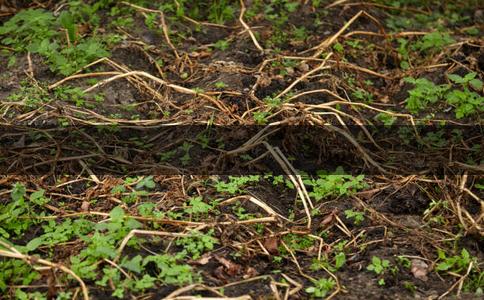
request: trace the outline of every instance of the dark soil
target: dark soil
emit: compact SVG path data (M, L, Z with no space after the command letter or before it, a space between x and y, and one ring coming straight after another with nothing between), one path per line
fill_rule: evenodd
M5 160L14 169L52 160L42 172L5 171L0 177L0 206L7 207L12 201L12 186L17 182L24 184L29 194L43 188L50 201L20 215L19 220L36 220L20 233L0 238L20 248L42 234L49 218L60 224L67 220L84 218L99 225L109 223L109 213L118 206L141 223L144 230L172 233L186 233L195 229L206 232L211 228L218 243L199 258L184 257L180 263L189 264L200 283L176 296L223 296L253 299L307 299L314 296L307 289L315 284L312 280L337 278L337 284L326 292L336 299L438 299L442 297L481 300L483 288L483 191L482 152L471 148L482 141L482 136L455 144L443 156L481 169L454 164L445 165L445 173L416 170L417 160L389 162L388 173L374 172L368 163L358 151L348 153L344 147L317 137L307 144L295 138L283 141L279 146L288 157L297 157L293 164L315 174L323 164L327 171L343 165L347 174L364 173L366 187L329 195L319 200L312 194L311 227L299 192L286 183L273 183L274 178L264 179L267 161L272 161L274 175L286 174L261 143L248 152L253 160L259 155L267 155L252 163L249 170L260 175L260 180L242 185L234 194L217 190L216 184L242 172L245 161L233 163L235 172L202 172L220 163L220 151L210 155L194 148L189 153L196 166L188 174L181 171L153 172L151 167L159 163L159 156L148 155L139 148L98 140L85 142L109 150L99 161L82 158L80 145L68 145L70 150L55 152L63 144L55 140L30 144L40 152L21 151L22 141L1 152L2 171ZM52 71L43 57L37 54L15 53L0 45L9 54L0 56L0 117L2 124L48 124L66 120L74 127L89 124L139 126L166 124L266 125L272 122L294 120L294 124L315 125L315 119L333 124L382 124L377 116L382 110L397 113L395 124L413 129L411 120L419 125L452 124L482 127L482 110L457 120L454 107L442 100L414 114L408 111L405 102L413 85L405 82L404 77L426 78L437 84L449 84L448 74L464 75L475 71L477 79L484 80L484 51L482 7L472 0L469 4L423 1L401 1L401 6L391 7L391 1L350 2L300 1L298 7L280 27L265 17L263 8L246 20L265 51L260 52L236 17L220 25L194 22L175 16L174 10L166 11L166 19L177 54L169 46L161 28L151 29L145 23L145 12L132 8L118 18L133 18L133 26L110 26L115 20L107 8L98 12L103 18L98 35L119 34L123 40L110 47L110 60L79 71L87 77L69 80L61 85L85 89L113 75L97 77L94 72L144 72L159 79L133 75L104 84L88 94L87 105L76 105L72 100L56 98L48 87L67 77ZM0 275L0 299L15 299L16 291L39 292L52 300L62 292L81 300L79 284L54 267L26 285L6 272ZM409 58L402 53L390 27L400 17L409 19L411 24L398 30L411 43L419 41L422 35L413 31L431 32L440 23L456 42L427 53L409 48ZM82 236L74 234L69 240L55 245L44 245L26 254L71 267L71 258L85 250L94 232ZM184 248L175 244L177 237L151 235L140 238L121 252L123 258L156 254L178 255ZM167 284L158 278L154 287L137 290L126 287L123 299L162 299L190 284ZM97 278L84 279L91 299L114 299L114 278L103 287L95 282L102 277L103 267L113 266L107 259L98 259ZM437 271L440 249L450 257L461 254L465 248L474 260L472 271ZM34 107L12 102L10 96L31 85L47 91L51 101ZM60 8L56 1L18 1L14 11L0 11L0 25L24 8L40 6L52 11ZM151 175L156 185L132 201L124 197L137 188L128 178L141 179L138 175ZM365 12L318 57L311 57L316 50L307 51L334 35L361 10ZM330 51L333 55L327 62L328 68L302 79L273 107L270 103L279 93L317 67ZM215 206L205 213L185 213L191 199L198 196ZM177 157L182 155L183 138L175 135L159 146L158 153L177 148ZM374 257L389 261L393 269L378 275L367 269ZM401 258L426 262L428 274L422 280ZM138 206L151 202L161 215L142 216ZM159 275L155 267L149 266L140 274L123 267L133 278L140 279L144 274ZM253 136L230 139L223 151L232 150ZM414 20L415 10L424 11L429 20L423 28ZM344 252L346 261L338 270L332 268L338 252ZM7 227L3 217L13 213L0 210L0 230ZM347 214L349 210L362 213L365 219L358 221ZM257 122L255 111L268 113L265 122ZM323 268L314 268L317 257L330 263ZM226 50L214 46L219 40L230 41ZM111 189L118 185L126 186L126 192L115 194ZM10 258L0 252L0 270ZM381 151L368 152L378 162L382 160ZM371 93L371 98L357 97L359 89ZM298 39L293 32L303 26L305 35ZM16 65L8 66L8 55L16 55ZM134 157L132 169L123 168L127 159ZM291 243L291 235L298 239L289 252L285 247ZM481 30L475 35L465 34L473 26ZM298 1L263 1L266 8L271 3L286 3ZM238 1L227 1L236 7L236 16L240 13ZM302 160L308 152L319 160ZM156 10L160 0L145 5ZM412 63L408 69L401 68L402 60ZM392 143L393 135L377 141ZM476 156L461 159L471 149ZM198 93L181 92L179 87L194 90ZM102 95L102 103L92 100L95 95ZM329 152L335 159L322 163ZM452 21L452 11L463 20ZM29 259L30 266L39 265L35 259ZM249 8L258 1L244 1ZM292 101L289 97L308 92ZM461 287L457 282L461 277L466 279ZM115 244L117 250L121 243L122 236ZM240 197L229 203L222 203L234 197ZM308 193L316 191L307 184ZM333 100L342 102L328 107ZM337 51L336 42L344 48ZM120 3L111 6L127 7Z

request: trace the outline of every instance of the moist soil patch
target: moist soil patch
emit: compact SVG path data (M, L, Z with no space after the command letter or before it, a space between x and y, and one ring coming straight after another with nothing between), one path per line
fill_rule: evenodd
M193 299L197 297L243 299L481 299L484 287L483 263L484 193L482 136L484 60L483 9L478 1L264 1L0 1L0 120L2 124L0 156L0 299ZM231 138L209 140L211 127L234 128ZM166 129L200 125L190 138ZM312 135L296 126L325 128L325 136ZM160 131L147 139L130 131L148 128ZM79 129L87 127L113 134L103 139ZM281 125L295 125L291 136L277 137ZM27 134L7 131L21 125L34 131ZM62 138L51 133L59 129L71 130ZM379 130L396 126L387 136ZM258 127L261 134L247 134Z

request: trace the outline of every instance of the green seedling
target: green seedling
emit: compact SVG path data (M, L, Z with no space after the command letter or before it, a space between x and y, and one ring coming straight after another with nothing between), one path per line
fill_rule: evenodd
M413 113L417 113L422 110L427 108L428 105L437 103L440 100L444 98L445 93L449 90L450 86L445 84L441 85L437 85L427 79L423 78L415 79L410 77L406 77L405 81L414 85L414 88L408 91L409 95L406 101L406 107L409 111Z
M455 274L459 274L462 276L466 276L463 283L463 290L470 292L482 293L482 288L484 281L484 273L480 268L477 257L471 256L467 249L462 249L459 255L449 256L441 249L438 249L438 257L437 264L435 268L436 272L446 272Z
M215 83L215 87L218 89L222 89L227 87L227 84L221 81L219 81Z
M43 56L49 64L50 68L53 72L57 72L63 75L69 75L96 59L109 56L109 52L106 51L104 45L98 40L94 38L86 38L79 40L77 36L74 22L75 18L72 14L65 12L59 15L58 20L49 12L42 10L29 10L22 10L0 27L0 36L5 36L1 41L3 44L13 48L15 52L22 52L29 51ZM62 35L56 29L57 23L67 31L69 40L65 44L61 39Z
M383 260L378 257L374 256L373 255L371 263L367 266L367 270L368 270L375 273L375 274L380 275L390 268L390 261L383 259Z
M214 45L213 43L213 47L219 50L224 51L228 49L230 45L228 41L226 40L221 40L217 41Z
M357 89L357 90L352 93L352 95L355 99L360 100L366 103L371 103L374 101L373 96L371 93L360 88Z
M185 212L189 214L205 214L209 212L209 211L213 209L213 205L208 204L204 202L203 203L203 198L199 196L200 197L193 197L189 199L189 205L186 209L185 207Z
M460 119L467 116L484 111L484 97L480 96L475 92L471 91L470 88L472 88L478 91L482 91L483 85L482 81L476 78L477 74L478 73L472 72L462 77L456 74L449 74L448 77L452 82L461 86L462 90L455 89L449 92L446 97L447 103L456 107L455 114L456 112L456 118Z
M312 189L309 195L319 201L320 200L330 197L336 197L349 195L367 186L364 181L364 175L353 176L344 174L344 168L338 167L336 171L332 173L325 172L321 170L316 178L307 178L303 180L304 184Z
M397 119L396 117L391 115L391 114L380 112L382 113L378 113L375 117L375 119L381 122L386 126L390 126L394 124Z
M351 209L344 211L346 218L351 219L353 220L355 225L357 225L362 224L360 223L364 221L364 213L362 212L354 211Z
M327 294L333 289L336 284L336 282L331 278L327 279L321 279L312 281L313 285L313 286L306 288L306 290L305 291L315 297L322 298L326 297Z
M460 273L465 272L469 264L474 260L466 249L462 249L460 255L456 255L448 257L442 249L438 249L438 254L439 262L436 267L436 271L450 271L456 273Z
M249 183L254 182L259 182L260 180L260 176L258 175L251 175L249 176L229 176L229 181L227 182L222 181L218 181L215 183L215 187L218 193L219 192L225 192L233 195L234 194L240 193L243 191L242 188L243 187Z
M213 250L214 246L219 241L211 235L213 235L213 230L209 230L206 234L196 231L191 232L190 236L177 239L175 243L178 246L180 246L184 249L179 253L180 257L185 256L191 257L193 259L198 259L204 252L208 251Z
M414 44L413 49L419 51L424 52L436 52L442 50L446 46L455 42L455 40L447 33L443 33L435 31L424 35L420 41Z

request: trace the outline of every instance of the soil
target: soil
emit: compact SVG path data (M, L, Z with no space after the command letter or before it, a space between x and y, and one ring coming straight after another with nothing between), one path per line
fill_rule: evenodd
M276 212L275 221L250 224L241 222L240 208L254 219L268 217L268 212L257 203L243 200L217 207L218 212L197 216L187 215L166 224L142 220L145 229L169 232L186 232L200 225L183 225L182 221L203 223L202 229L212 228L219 243L199 259L185 260L201 278L200 285L179 294L215 297L214 289L228 297L249 296L253 299L307 299L312 296L306 289L314 284L310 279L337 278L339 289L335 287L327 293L336 299L438 299L449 291L448 298L481 299L475 292L484 288L482 277L472 291L455 285L462 274L436 271L438 249L444 249L449 256L458 255L465 248L475 260L475 273L483 274L483 172L454 166L444 174L404 174L404 169L412 168L417 161L407 161L387 174L370 171L365 176L366 188L350 194L332 195L317 202L313 197L312 226L307 228L307 215L298 192L282 183L274 184L268 178L246 185L234 195L216 190L216 181L228 181L236 172L178 175L184 172L145 173L158 161L140 151L131 173L122 175L97 167L106 165L86 162L95 172L91 174L77 164L60 163L52 168L60 173L28 174L14 172L0 176L0 205L11 204L10 192L14 182L22 182L32 191L42 188L52 201L36 210L55 217L59 223L79 213L94 222L105 223L111 210L120 204L128 215L141 218L137 206L150 201L163 213L184 211L190 197L200 196L208 203L213 200L223 201L241 195L258 199ZM168 45L161 29L149 30L140 11L131 10L135 25L129 28L108 26L115 19L102 10L104 33L125 34L124 40L110 49L112 63L103 63L84 69L80 73L141 71L179 87L201 90L198 95L180 92L166 84L145 78L131 76L102 85L88 95L103 95L103 103L87 100L93 107L79 107L70 101L58 99L34 110L18 105L7 104L9 95L18 92L22 86L37 84L44 89L66 77L51 71L43 58L36 54L17 54L15 66L7 66L7 57L0 56L0 83L1 121L7 124L26 121L47 122L64 118L84 125L98 123L144 126L150 124L205 124L210 120L219 125L263 125L272 122L294 119L297 124L315 124L310 114L333 124L376 123L376 116L384 109L400 114L395 124L411 127L405 102L413 85L403 81L404 77L426 78L437 84L449 83L447 73L465 75L472 70L480 80L484 79L484 42L481 31L477 36L464 35L464 28L482 28L482 7L470 3L460 11L466 18L451 31L457 42L428 56L412 52L412 67L406 70L399 67L403 59L397 41L370 33L389 33L388 21L394 16L411 16L414 9L424 10L428 16L446 13L445 2L431 9L421 5L392 8L381 1L355 3L346 1L324 8L330 1L318 8L311 7L311 1L299 1L300 5L281 29L289 36L295 27L304 27L307 33L303 40L292 38L269 48L278 29L259 12L248 23L267 52L261 53L236 17L222 26L176 19L171 12L167 19L179 58ZM292 87L290 96L319 89L331 92L309 93L272 110L264 103L320 65L324 55L310 59L315 49L306 52L337 33L361 9L368 15L359 18L336 40L345 46L342 54L335 50L326 70L314 73ZM315 270L312 266L318 255L319 243L284 254L285 237L290 234L305 238L310 235L320 237L323 254L333 259L338 243L345 241L346 262L338 271ZM455 117L455 108L443 101L412 115L421 124L445 121L449 124L482 126L482 112L459 119ZM137 175L154 175L155 188L133 203L125 203L109 191L128 177ZM32 254L69 267L71 257L80 253L87 243L77 238L51 248L45 247ZM181 248L154 237L145 238L139 248L127 247L122 254L131 257L153 253L178 253ZM24 288L25 291L47 293L55 281L63 286L55 291L76 291L77 299L81 296L76 281L59 280L60 270L50 277L42 276L30 284L41 288ZM172 284L160 284L140 292L125 291L125 299L162 299L182 288ZM308 149L293 141L286 141L284 151L299 153L325 153L338 150L334 157L347 157L342 148L317 141ZM422 260L430 266L425 279L417 278L408 266L403 266L398 257ZM92 299L114 299L111 286L101 287L90 279L85 281ZM388 260L398 271L378 275L366 269L374 257ZM191 154L195 169L214 165L218 158L193 149ZM21 246L43 233L39 223L9 242ZM323 105L340 99L364 104L374 109L341 104L316 110L313 105ZM88 77L66 81L65 85L85 89L93 85ZM401 28L411 42L421 37L411 31L429 31L433 28ZM252 112L261 110L273 112L264 124L258 124ZM268 156L253 164L251 170L263 177ZM8 288L0 299L13 299L19 282L8 282ZM116 166L124 165L127 149L116 149ZM364 221L357 222L345 214L349 210L364 212ZM355 98L354 93L359 88L372 93L372 100ZM212 45L223 39L231 41L227 50L218 49ZM309 160L302 168L314 173L320 166ZM53 1L38 1L51 11L59 7ZM260 144L251 154L253 159L267 151ZM26 1L17 1L17 12L33 5ZM325 167L333 170L341 164L329 161ZM20 157L18 161L30 165L31 156ZM459 145L456 156L472 147ZM162 147L180 143L173 137ZM274 175L285 174L282 168L273 168ZM351 158L358 160L363 154L354 151ZM348 36L344 35L355 31L370 32ZM358 165L353 167L357 173L366 167ZM12 16L1 16L0 25ZM358 41L359 46L348 46L348 42ZM244 169L238 160L237 171ZM145 272L156 274L153 267Z

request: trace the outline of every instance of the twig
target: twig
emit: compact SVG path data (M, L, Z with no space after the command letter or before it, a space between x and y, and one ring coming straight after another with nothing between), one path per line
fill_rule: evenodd
M264 53L264 49L261 47L256 38L254 34L250 28L243 19L246 9L244 2L244 0L240 0L240 4L241 8L239 18L239 20L242 25L249 34L256 48L262 53Z
M296 85L301 81L305 79L311 75L319 71L325 67L327 61L333 54L334 53L330 52L319 66L312 70L304 74L292 82L286 89L281 92L275 97L276 99L281 97L286 94Z
M174 54L177 59L181 59L177 51L175 46L172 43L169 36L169 30L167 25L165 21L165 17L163 12L161 10L157 10L149 9L127 2L123 1L122 4L132 7L138 10L140 10L146 12L158 13L160 16L160 20L163 33L166 41L169 46L172 50Z
M81 289L83 293L83 300L89 300L89 292L87 287L81 278L75 274L72 270L62 265L57 263L53 263L49 261L39 258L23 254L16 250L14 251L8 251L0 249L0 256L12 258L21 259L27 261L31 264L36 264L36 263L44 265L53 268L58 269L70 275L79 282Z

